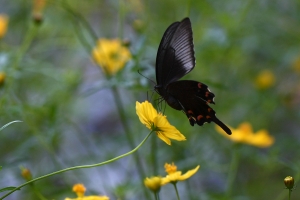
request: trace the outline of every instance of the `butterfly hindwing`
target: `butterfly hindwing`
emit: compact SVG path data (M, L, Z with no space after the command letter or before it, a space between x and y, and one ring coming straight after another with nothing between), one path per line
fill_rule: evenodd
M162 39L158 50L156 62L156 75L157 85L164 87L170 83L177 80L182 77L193 69L195 65L194 49L192 31L190 19L186 18L180 22L176 22L170 25L166 31Z
M209 106L209 102L210 103L214 104L214 95L208 88L205 84L200 82L189 80L180 80L182 81L177 81L169 84L167 88L167 93L178 101L189 120L191 125L197 124L201 126L205 123L209 123L212 121L219 125L223 130L229 134L231 134L230 129L217 118L215 111Z
M181 80L179 81L173 82L168 85L167 89L168 93L175 97L176 95L177 97L175 98L181 98L179 97L183 95L177 95L181 93L187 94L191 94L196 96L204 100L205 102L214 104L214 99L215 95L208 89L208 86L203 83L191 80Z
M192 126L196 123L201 126L206 122L210 123L215 116L215 112L208 104L213 102L214 94L210 92L206 85L202 83L196 81L186 80L180 80L182 81L177 81L169 84L167 88L167 92L174 98L178 101L181 106L181 108L185 113L189 119Z

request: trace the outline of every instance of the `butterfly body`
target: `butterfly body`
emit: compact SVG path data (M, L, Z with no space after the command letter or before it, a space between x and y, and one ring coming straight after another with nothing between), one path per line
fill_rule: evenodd
M174 109L183 111L188 118L191 125L197 124L201 126L206 122L210 123L212 121L219 125L226 133L231 134L230 129L216 117L215 112L208 104L214 104L214 99L215 95L208 89L208 86L201 82L190 80L178 80L193 69L195 65L194 49L191 25L189 18L185 18L180 22L176 22L170 25L164 34L158 49L156 61L156 76L157 84L155 87L156 92L166 101L168 105Z

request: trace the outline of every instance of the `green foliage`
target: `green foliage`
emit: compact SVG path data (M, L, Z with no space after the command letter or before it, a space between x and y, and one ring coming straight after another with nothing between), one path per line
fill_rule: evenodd
M214 108L222 121L235 128L243 122L251 123L255 131L266 128L276 141L271 147L262 149L244 144L234 144L216 132L213 124L191 127L185 115L167 106L164 112L170 122L188 139L184 142L172 141L172 146L166 145L153 135L135 154L104 166L67 172L41 180L12 194L6 199L44 199L62 199L73 196L71 189L73 184L82 183L88 188L87 194L102 194L114 199L151 199L152 195L143 185L143 178L155 175L165 176L163 167L165 162L174 162L184 172L200 164L201 168L192 178L177 185L181 199L216 199L220 200L249 199L286 199L288 193L284 189L283 178L289 175L294 176L296 185L300 177L299 149L300 95L300 11L300 5L298 0L276 1L240 1L236 0L222 1L170 1L115 0L109 1L49 0L41 12L42 20L38 24L33 17L32 1L12 0L0 0L0 12L9 16L8 28L4 37L0 39L0 72L6 73L5 80L0 85L0 165L0 187L1 195L12 189L9 185L20 185L25 183L18 166L27 166L34 178L69 167L103 162L132 150L146 137L148 130L139 121L135 111L135 102L150 99L155 103L156 95L152 96L153 84L136 71L155 81L155 61L158 45L165 30L172 22L181 20L185 17L190 17L193 29L196 61L195 69L183 78L200 81L210 86L211 91L216 95ZM133 58L124 68L112 77L107 77L92 59L91 54L98 38L120 38L128 41ZM255 79L264 70L269 70L275 77L274 83L262 90ZM160 199L176 199L176 194L171 186L163 186L160 193ZM290 198L296 200L300 193L296 187Z

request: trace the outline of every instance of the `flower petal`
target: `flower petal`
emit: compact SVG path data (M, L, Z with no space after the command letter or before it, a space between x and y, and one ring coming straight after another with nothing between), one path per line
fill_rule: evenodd
M256 133L253 132L251 124L247 122L243 122L245 123L240 124L237 129L230 128L232 131L232 135L227 135L221 128L217 127L216 128L217 131L229 139L235 142L248 144L251 145L258 147L262 147L262 148L271 146L274 142L274 138L271 136L269 134L266 130L261 130Z
M165 137L179 141L183 141L186 140L185 136L178 131L175 127L170 124L166 118L167 117L160 114L159 113L155 119L154 117L154 124L157 126L159 134L163 134Z
M166 135L162 133L164 132L157 131L156 133L159 138L166 143L166 144L171 145L171 142L169 138L165 136Z
M269 134L266 130L262 130L258 131L256 134L255 133L251 139L249 139L248 143L255 146L263 148L269 147L270 146L274 143L275 139L271 136Z
M147 101L146 101L142 103L136 102L136 114L138 115L140 122L148 127L146 128L152 129L151 124L155 123L153 121L156 116L157 116L157 112L153 106L152 105L152 104Z
M197 172L200 167L200 165L197 166L197 167L193 169L188 171L184 174L179 177L179 178L177 179L181 181L189 178Z
M179 171L177 171L171 174L169 174L164 178L163 183L173 182L177 182L177 181L181 179L179 178L183 175L180 174L183 172Z

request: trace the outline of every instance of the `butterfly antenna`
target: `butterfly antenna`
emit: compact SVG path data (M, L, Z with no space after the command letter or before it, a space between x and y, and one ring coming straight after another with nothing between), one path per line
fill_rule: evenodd
M152 80L145 76L139 71L141 70L138 70L138 73L142 76L150 81L155 85L157 84Z

